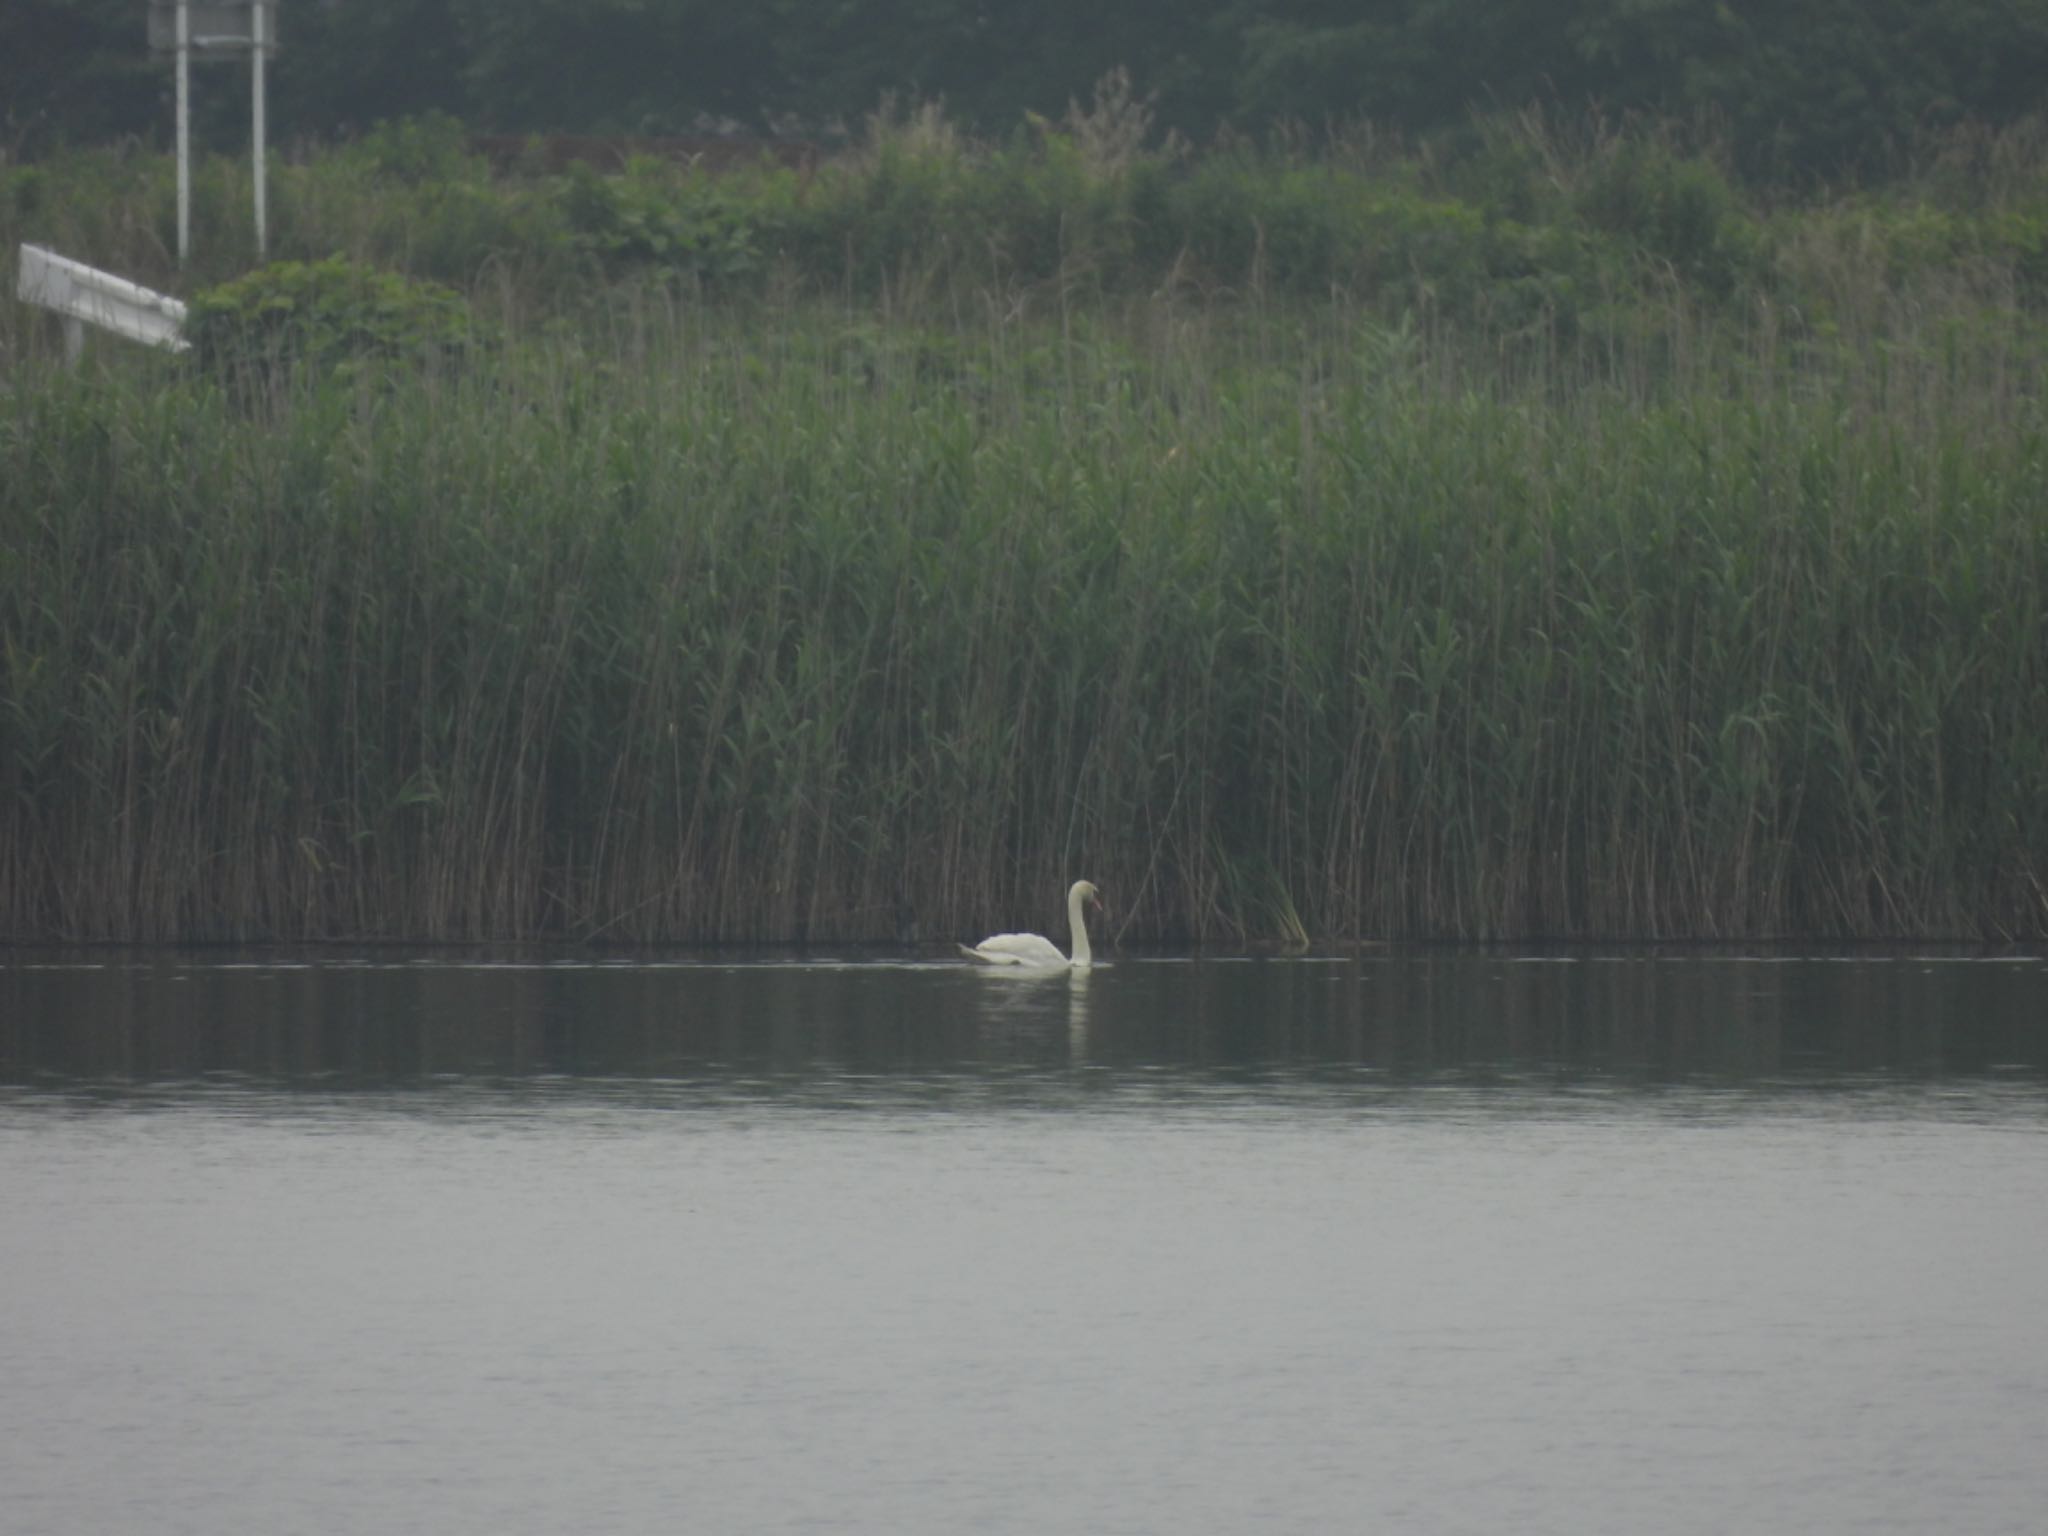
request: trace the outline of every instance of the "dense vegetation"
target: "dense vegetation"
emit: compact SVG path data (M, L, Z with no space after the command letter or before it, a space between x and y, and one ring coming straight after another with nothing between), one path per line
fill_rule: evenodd
M271 113L283 139L331 138L435 110L499 132L686 133L709 119L818 134L857 120L885 94L945 100L953 118L982 133L1007 134L1030 111L1055 116L1107 71L1123 67L1157 103L1162 125L1205 147L1226 127L1257 136L1276 122L1372 122L1410 135L1462 134L1473 110L1548 106L1716 120L1745 170L1781 177L1880 167L1922 135L1968 122L2000 127L2041 109L2048 72L2048 0L1124 0L1114 5L1063 0L994 7L981 0L752 0L346 0L342 3L283 2ZM163 139L170 127L167 68L147 56L137 0L12 0L0 13L0 148L102 143L122 134ZM234 69L204 72L195 97L202 128L215 148L245 140L247 89Z
M204 164L196 269L172 269L169 170L157 154L93 151L0 174L0 229L194 295L204 347L184 361L95 346L83 371L62 372L53 325L12 308L0 332L0 934L136 937L557 934L618 939L948 935L1040 910L1084 870L1110 890L1126 937L2048 934L2048 439L2042 409L2048 162L2026 133L1955 135L1885 192L1763 201L1686 136L1486 123L1461 153L1409 153L1370 137L1264 142L1199 156L1168 149L1115 81L1090 106L1019 139L979 142L931 111L877 119L851 154L812 169L489 175L450 124L409 123L278 168L274 269L250 278L239 167Z

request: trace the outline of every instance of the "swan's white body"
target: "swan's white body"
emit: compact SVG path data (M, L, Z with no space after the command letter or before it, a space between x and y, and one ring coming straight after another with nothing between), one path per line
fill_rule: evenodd
M1084 916L1084 907L1088 904L1101 905L1097 889L1087 880L1079 880L1070 888L1067 905L1072 943L1071 959L1043 936L1033 933L1008 933L991 936L972 947L961 945L962 952L971 958L988 964L1043 969L1086 968L1092 966L1092 953Z

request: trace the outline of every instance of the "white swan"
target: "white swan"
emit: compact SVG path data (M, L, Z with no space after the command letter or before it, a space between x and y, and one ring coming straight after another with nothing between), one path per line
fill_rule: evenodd
M1092 964L1092 953L1084 916L1084 905L1101 905L1097 888L1088 880L1079 880L1070 888L1067 904L1073 951L1071 960L1046 938L1035 933L1008 933L991 936L974 947L959 946L967 957L990 964L1036 968L1089 968Z

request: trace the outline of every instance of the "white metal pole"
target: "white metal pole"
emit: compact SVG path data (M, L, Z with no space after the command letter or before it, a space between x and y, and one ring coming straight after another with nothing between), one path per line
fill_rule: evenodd
M190 141L189 118L190 20L188 0L177 0L175 33L176 53L176 119L178 257L181 268L186 262L190 243Z
M252 109L255 232L259 258L267 257L266 203L265 17L267 8L265 0L254 0L252 7Z

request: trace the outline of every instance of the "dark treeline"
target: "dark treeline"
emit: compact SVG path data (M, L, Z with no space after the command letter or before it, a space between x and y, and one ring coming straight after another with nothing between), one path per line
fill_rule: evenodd
M433 110L500 132L682 133L720 124L821 134L870 110L887 94L944 99L950 116L981 132L1010 132L1032 111L1055 115L1110 69L1124 68L1155 101L1157 125L1202 144L1222 131L1264 132L1275 124L1368 120L1412 134L1460 133L1478 108L1543 104L1709 119L1747 173L1770 178L1874 171L1920 136L1967 120L2001 125L2039 109L2048 75L2048 0L1289 0L1043 0L1026 8L969 0L512 0L283 0L271 112L281 137L326 139ZM19 158L69 143L169 133L170 70L148 56L138 0L11 0L0 12L0 147ZM208 70L194 96L202 134L221 145L246 132L246 86L236 70Z

